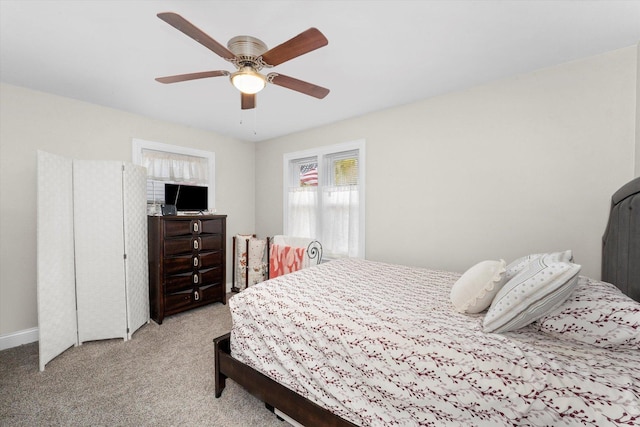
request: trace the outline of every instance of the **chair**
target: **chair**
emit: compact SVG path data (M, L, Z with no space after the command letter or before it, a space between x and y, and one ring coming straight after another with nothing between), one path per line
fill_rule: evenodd
M267 239L267 276L269 279L320 263L322 259L323 248L320 242L313 239L280 235L276 235Z

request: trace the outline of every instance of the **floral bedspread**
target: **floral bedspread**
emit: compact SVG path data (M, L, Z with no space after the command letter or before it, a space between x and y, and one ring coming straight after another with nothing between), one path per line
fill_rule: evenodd
M631 349L610 350L546 335L531 325L520 330L501 334L482 333L483 314L465 315L454 311L449 299L450 288L460 274L352 259L345 259L322 264L264 282L232 297L229 302L233 319L231 350L234 357L347 420L362 426L409 426L424 425L471 426L530 425L541 426L592 425L640 425L640 351Z

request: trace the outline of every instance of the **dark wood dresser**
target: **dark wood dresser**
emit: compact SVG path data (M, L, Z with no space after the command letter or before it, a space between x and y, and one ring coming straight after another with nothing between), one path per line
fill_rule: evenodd
M226 289L226 215L200 215L196 216L148 216L149 284L150 310L151 318L159 324L163 322L163 317L215 302L225 303Z

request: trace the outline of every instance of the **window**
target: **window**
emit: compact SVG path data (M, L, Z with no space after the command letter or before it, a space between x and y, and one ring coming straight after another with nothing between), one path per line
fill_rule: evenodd
M215 153L207 151L136 139L132 139L132 153L133 163L144 166L147 170L147 202L151 212L157 213L157 206L165 203L164 188L165 183L196 185L208 187L209 209L213 209L215 205Z
M306 237L317 239L322 243L325 257L329 258L346 257L364 257L365 250L364 203L364 139L353 142L329 146L301 152L284 154L284 233L291 236Z

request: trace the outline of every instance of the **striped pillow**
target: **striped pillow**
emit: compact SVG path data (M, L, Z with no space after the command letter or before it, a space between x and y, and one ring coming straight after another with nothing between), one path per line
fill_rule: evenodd
M506 268L506 280L508 281L520 272L532 261L542 256L547 255L549 261L573 262L572 250L567 250L562 252L542 253L532 254L521 257L508 264Z
M499 333L518 329L535 321L556 308L568 298L576 285L581 266L576 264L562 261L557 261L553 254L545 254L529 262L527 266L502 287L494 299L484 319L483 328L484 332L492 332Z

